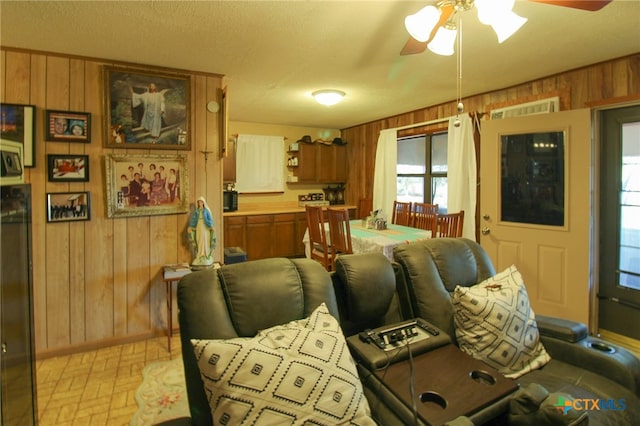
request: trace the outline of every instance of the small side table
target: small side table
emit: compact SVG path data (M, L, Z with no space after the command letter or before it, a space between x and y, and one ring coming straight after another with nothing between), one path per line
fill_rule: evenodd
M167 317L167 328L168 350L169 354L171 354L171 340L173 333L173 326L172 322L173 316L173 293L172 289L174 283L178 283L182 278L185 275L197 270L206 269L217 269L221 267L220 263L216 262L212 265L197 268L192 266L191 270L187 271L182 275L178 277L174 276L167 278L166 268L172 265L166 265L163 268L163 279L165 283L166 289Z
M171 354L171 340L173 333L172 317L173 307L173 294L172 290L173 286L173 283L178 283L182 277L176 278L164 278L166 289L167 316L167 328L168 350L169 354Z

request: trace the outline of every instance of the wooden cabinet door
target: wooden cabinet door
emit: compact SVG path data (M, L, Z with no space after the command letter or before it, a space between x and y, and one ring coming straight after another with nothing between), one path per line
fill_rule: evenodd
M296 239L296 213L287 213L274 215L273 224L273 232L272 257L291 257L296 255L295 239Z
M320 183L330 183L335 182L335 151L333 145L318 144L317 149L317 181Z
M271 256L273 242L272 233L273 228L272 224L273 220L273 215L255 215L246 217L246 244L247 260L253 260L267 258Z
M304 235L307 229L307 224L306 213L296 213L296 234L294 243L295 251L295 256L301 257L305 255L305 246L303 242Z
M228 217L224 217L224 247L239 247L246 250L246 226L245 222L246 218L245 216L230 216Z
M298 161L298 165L295 170L295 172L298 177L298 182L304 182L308 183L312 182L316 182L317 176L317 164L315 144L311 144L299 143Z

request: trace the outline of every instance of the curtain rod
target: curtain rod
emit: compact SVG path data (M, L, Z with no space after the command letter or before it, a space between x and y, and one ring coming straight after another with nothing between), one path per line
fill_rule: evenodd
M388 129L391 130L403 130L428 125L441 123L446 122L447 122L454 116L450 116L445 118L432 120L414 124Z

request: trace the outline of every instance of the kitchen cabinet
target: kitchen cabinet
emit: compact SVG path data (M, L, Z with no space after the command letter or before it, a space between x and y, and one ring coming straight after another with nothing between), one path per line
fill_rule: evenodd
M273 215L255 215L246 217L246 251L248 260L252 260L273 257L271 255L273 242Z
M294 165L288 165L289 170L297 177L297 183L345 183L347 178L347 170L348 166L346 146L337 144L327 145L318 142L311 144L299 143L297 151L288 151L288 157L295 158Z
M307 228L306 212L292 211L283 213L235 215L224 216L224 247L240 247L245 250L248 260L254 260L273 257L305 257L305 247L302 241ZM356 208L349 205L350 218L355 218Z
M317 181L320 183L345 183L347 176L347 160L346 149L344 146L335 144L329 145L319 144L317 151Z
M245 248L246 232L246 216L231 216L229 217L224 217L224 247L238 247Z

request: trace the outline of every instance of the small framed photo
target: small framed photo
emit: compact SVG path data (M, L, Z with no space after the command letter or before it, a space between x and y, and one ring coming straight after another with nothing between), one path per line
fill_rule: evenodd
M24 167L35 167L35 156L34 152L35 146L35 123L34 119L35 111L35 106L31 105L5 104L3 102L0 106L0 138L7 141L17 142L23 146L22 162Z
M88 155L68 155L50 154L48 157L48 180L51 182L85 182L89 181L89 160Z
M91 127L91 114L82 112L45 110L45 125L47 137L47 141L77 142L86 143L90 143Z
M46 193L47 222L83 221L90 220L90 196L89 192L65 192L61 193Z

